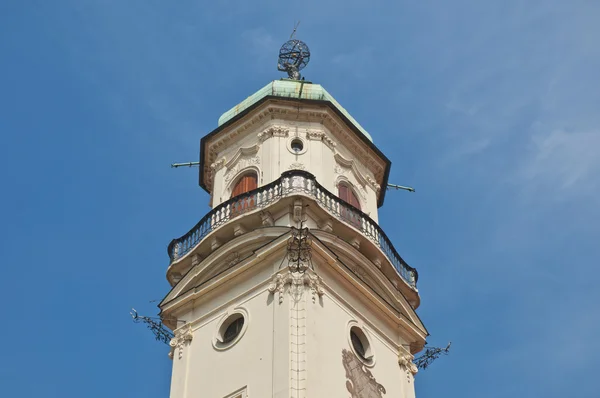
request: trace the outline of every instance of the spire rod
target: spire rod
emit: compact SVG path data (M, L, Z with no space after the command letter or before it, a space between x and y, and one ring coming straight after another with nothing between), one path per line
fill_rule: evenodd
M298 27L300 23L300 21L298 21L298 22L294 24L294 28L290 36L290 41L294 37Z

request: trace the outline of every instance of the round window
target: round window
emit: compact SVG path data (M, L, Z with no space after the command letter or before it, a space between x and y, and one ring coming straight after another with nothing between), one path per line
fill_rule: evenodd
M354 330L353 330L349 333L351 333L351 341L354 349L360 358L365 359L365 350L362 342Z
M354 352L357 356L365 365L370 366L374 365L374 358L369 340L364 331L360 327L356 326L352 326L350 329L350 341L352 348Z
M238 309L233 313L225 317L224 321L221 322L213 339L213 346L218 350L225 350L237 343L241 338L247 328L247 312L243 309Z
M293 139L290 145L293 152L298 153L302 152L303 148L304 150L304 145L302 141L298 139Z
M295 155L301 155L307 152L307 147L304 139L300 138L302 137L295 136L288 139L286 146L289 152Z
M234 340L240 333L243 327L244 323L244 318L240 315L227 326L223 335L222 342L224 343L228 343Z

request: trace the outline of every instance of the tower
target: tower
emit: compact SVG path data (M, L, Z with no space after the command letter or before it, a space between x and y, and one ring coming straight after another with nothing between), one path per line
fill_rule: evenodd
M166 276L172 288L160 304L162 321L174 331L170 355L173 361L171 397L242 398L249 397L338 398L414 397L414 376L417 370L410 360L424 345L427 332L415 311L421 301L416 286L418 273L402 259L378 223L378 208L383 205L391 163L358 122L320 85L299 79L299 67L287 67L290 78L271 82L221 116L216 129L201 139L199 185L209 193L211 209L193 228L167 246L170 260Z

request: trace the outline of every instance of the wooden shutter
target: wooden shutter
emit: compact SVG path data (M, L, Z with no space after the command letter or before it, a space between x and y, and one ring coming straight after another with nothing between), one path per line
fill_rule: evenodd
M257 188L257 177L255 173L245 175L238 181L233 190L231 197L234 197L242 194L248 192Z
M338 195L340 199L349 204L360 210L360 203L351 188L341 183L338 187ZM352 225L359 229L361 228L361 220L359 214L355 211L350 208L351 207L340 206L340 216Z
M357 197L354 192L349 189L348 190L348 200L347 202L356 208L358 209L362 208L360 206L360 202L359 202Z
M338 195L343 201L348 202L348 196L349 190L347 186L340 184L338 187Z
M360 209L360 203L357 197L351 189L347 186L341 183L338 187L338 194L339 198L353 206L357 208L358 209Z

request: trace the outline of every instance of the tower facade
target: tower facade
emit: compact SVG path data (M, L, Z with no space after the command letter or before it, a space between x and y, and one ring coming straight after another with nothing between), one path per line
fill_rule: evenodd
M414 367L411 356L423 348L427 332L415 311L419 305L416 270L405 263L378 224L378 208L383 204L391 163L374 144L370 136L322 86L303 81L284 79L273 81L221 116L216 129L201 139L199 184L210 194L211 210L186 234L170 243L167 277L172 289L160 304L162 321L174 331L170 355L173 361L171 397L241 398L252 397L337 398L414 397Z

